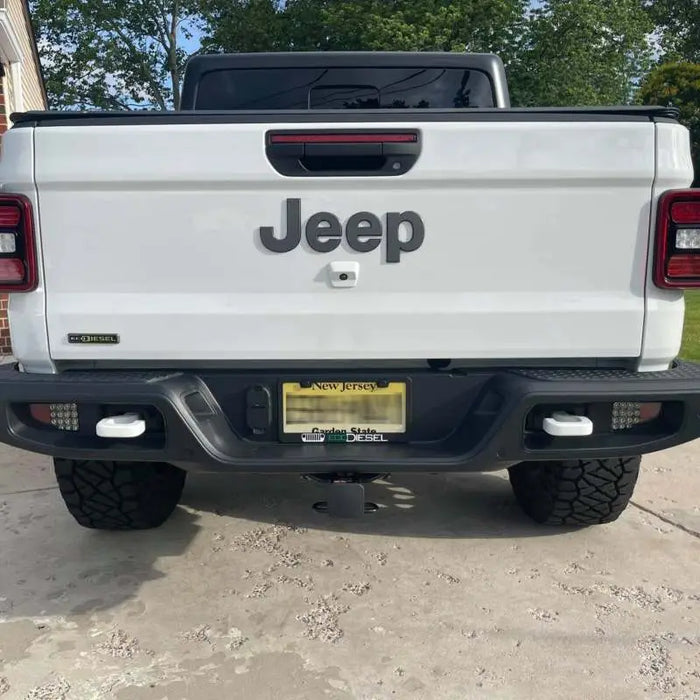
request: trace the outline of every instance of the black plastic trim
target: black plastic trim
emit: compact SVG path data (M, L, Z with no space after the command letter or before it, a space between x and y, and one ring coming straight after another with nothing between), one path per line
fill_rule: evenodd
M680 363L666 372L638 373L621 370L538 370L408 371L400 373L413 383L412 419L406 443L338 445L282 444L270 432L278 419L278 407L245 392L250 386L270 387L270 396L282 378L320 379L320 373L223 371L181 372L71 371L56 375L24 374L10 367L0 369L0 440L20 448L64 458L148 461L166 461L192 471L297 472L349 471L358 473L422 471L485 471L499 469L521 461L621 457L660 450L700 437L700 364ZM525 441L526 419L536 407L556 405L585 405L623 400L672 402L676 418L666 428L615 434L603 427L590 438L554 438L532 442ZM163 417L164 433L157 441L104 440L91 436L39 428L26 422L17 404L75 402L89 409L89 405L151 406ZM434 406L446 420L445 430L435 439L419 438L435 431ZM369 379L388 376L386 371L365 369L347 375ZM240 424L250 420L262 432L257 436L242 434ZM250 406L262 409L263 416L246 414ZM338 371L325 377L341 378Z
M677 122L679 113L675 108L659 107L633 106L629 107L472 109L438 110L366 110L260 111L122 112L98 112L36 111L12 114L13 128L42 127L138 125L171 124L194 125L209 124L270 124L357 123L368 124L389 122L394 123L467 122L644 122L661 120Z

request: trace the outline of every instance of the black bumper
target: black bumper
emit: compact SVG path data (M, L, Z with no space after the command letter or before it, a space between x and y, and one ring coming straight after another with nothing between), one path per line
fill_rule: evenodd
M613 457L653 452L700 437L700 365L682 362L665 372L637 373L622 370L534 369L435 371L376 370L324 373L325 379L403 379L411 383L411 428L406 442L386 444L291 444L278 441L276 390L282 380L298 381L309 372L213 371L190 372L70 371L55 375L24 374L11 367L0 368L0 441L28 450L63 458L170 462L188 470L254 472L316 472L485 471L499 469L521 461ZM149 411L159 417L141 438L126 440L99 439L94 432L94 424L106 407ZM542 432L540 416L557 409L587 412L595 422L594 435L587 437L552 437ZM36 424L28 416L29 403L77 403L80 407L81 432L70 433ZM614 431L610 427L610 406L613 401L663 402L660 418L631 429ZM272 398L270 429L256 435L247 428L246 397L252 386L268 386Z

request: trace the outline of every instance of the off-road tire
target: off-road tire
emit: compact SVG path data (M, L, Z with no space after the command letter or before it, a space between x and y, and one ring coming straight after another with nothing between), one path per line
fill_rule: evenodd
M54 466L60 492L69 511L80 525L89 528L105 530L136 530L153 528L162 524L171 514L177 505L185 483L186 472L166 463L94 461L55 459Z
M580 526L612 522L617 519L626 507L632 495L639 471L641 456L611 459L562 461L556 462L524 462L509 468L509 477L516 499L523 510L536 522L549 525L567 525Z

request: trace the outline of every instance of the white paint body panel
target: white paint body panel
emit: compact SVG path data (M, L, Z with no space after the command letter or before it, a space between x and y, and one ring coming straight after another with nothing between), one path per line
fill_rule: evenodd
M3 135L2 148L2 159L0 163L0 180L2 191L25 195L31 202L35 213L34 224L36 235L37 258L40 262L38 272L38 286L32 293L10 294L8 308L13 353L20 361L24 370L42 373L50 373L54 371L54 365L51 359L48 342L46 312L45 304L46 298L42 261L43 257L41 232L38 214L38 199L34 179L34 133L32 129L14 129Z
M653 261L654 257L652 252L648 260L646 299L646 313L642 351L638 369L642 371L655 371L667 369L670 363L677 355L681 346L685 307L682 290L660 289L654 285L652 277ZM689 187L693 179L693 167L688 130L676 124L660 123L656 127L657 168L652 197L652 222L656 221L657 205L660 195L669 190ZM654 225L652 225L650 235L650 248L653 252Z
M271 128L301 128L294 124L185 124L49 127L34 130L43 271L38 297L45 298L48 347L44 363L54 360L346 360L451 358L455 359L640 358L647 346L655 364L667 363L675 356L682 304L677 293L653 295L653 316L645 322L645 300L655 162L655 129L653 122L570 122L447 122L404 125L421 131L423 152L410 174L386 178L287 178L276 173L266 160L263 135ZM289 254L270 253L258 241L259 226L281 227L286 198L300 197L303 222L316 211L332 211L343 223L354 213L414 210L424 219L424 245L392 265L384 262L384 252L357 253L343 243L334 253L315 253L304 242ZM664 123L665 182L687 187L687 136L682 128ZM342 288L329 283L329 264L358 263L357 285ZM68 333L117 333L121 343L103 346L67 344ZM13 330L26 354L38 359L20 310L13 299ZM25 128L7 134L15 152L32 129ZM33 309L32 329L40 329L39 309ZM333 122L305 128L335 128ZM31 160L27 144L21 157ZM670 329L671 341L660 339Z

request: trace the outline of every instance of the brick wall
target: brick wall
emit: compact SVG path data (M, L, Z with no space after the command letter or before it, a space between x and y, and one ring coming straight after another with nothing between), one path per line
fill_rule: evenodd
M7 316L7 295L0 293L0 354L7 354L11 353L11 347L10 334ZM4 68L0 65L0 149L1 147L1 136L8 128L4 89Z

